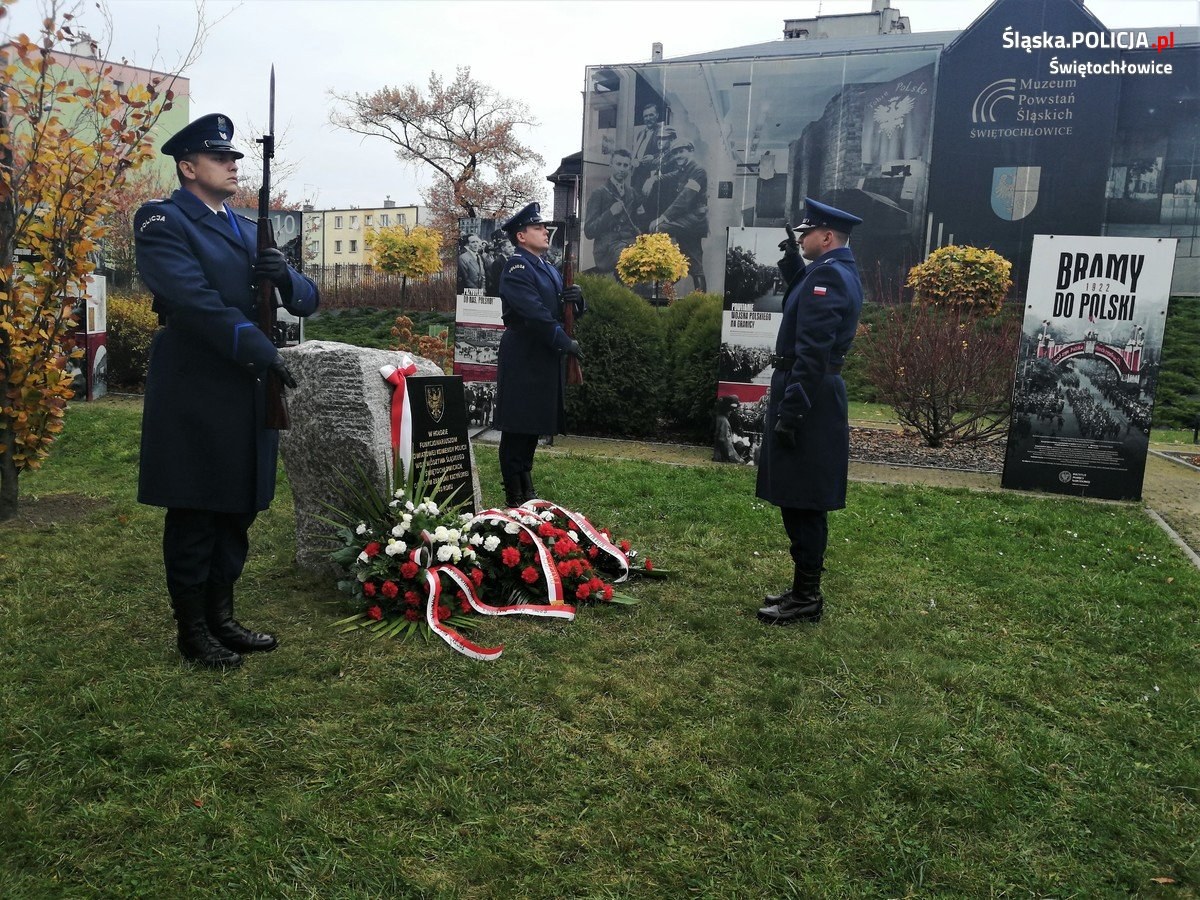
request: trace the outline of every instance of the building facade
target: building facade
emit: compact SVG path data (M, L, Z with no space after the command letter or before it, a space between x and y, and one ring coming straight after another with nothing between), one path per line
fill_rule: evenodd
M337 208L320 210L306 207L303 211L303 228L304 262L306 270L329 268L335 266L366 266L369 262L366 237L374 230L398 226L409 228L427 223L429 216L427 208L419 205L401 206L389 198L378 208Z

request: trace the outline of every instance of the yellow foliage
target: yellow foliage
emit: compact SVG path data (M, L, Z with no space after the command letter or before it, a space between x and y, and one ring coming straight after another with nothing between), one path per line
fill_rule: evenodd
M621 251L616 267L617 274L621 281L628 285L655 283L664 285L664 292L669 296L673 296L673 283L688 275L689 267L688 261L670 236L664 233L640 234L633 244Z
M993 250L967 246L949 245L936 250L923 262L910 270L907 286L914 289L913 305L928 303L961 308L986 315L993 315L999 311L1012 284L1010 262Z
M438 231L422 226L416 226L411 229L398 225L387 228L378 229L367 234L365 240L370 264L380 271L414 277L429 275L441 270L440 252L442 237Z
M83 354L73 343L75 303L84 295L104 229L100 221L112 208L111 197L127 173L151 157L150 132L163 111L171 107L172 94L163 84L131 85L124 93L101 69L80 65L68 72L52 53L69 37L48 18L39 44L22 34L0 49L0 201L0 445L0 473L5 461L15 464L15 472L38 467L60 429L67 402L73 396L68 361ZM14 251L21 251L20 262L13 262Z

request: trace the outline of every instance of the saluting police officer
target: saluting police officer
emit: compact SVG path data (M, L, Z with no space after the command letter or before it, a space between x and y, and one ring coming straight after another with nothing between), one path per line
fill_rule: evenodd
M278 303L298 317L315 312L319 301L315 283L291 269L279 249L257 250L257 223L233 214L224 202L237 191L239 153L231 142L234 127L226 115L210 114L193 121L161 146L163 153L174 158L181 187L168 199L144 204L135 215L136 259L140 277L152 292L161 327L152 344L145 391L138 501L166 508L163 547L167 586L178 627L178 647L184 658L218 669L241 665L243 653L272 650L278 643L273 636L245 629L233 618L233 587L242 572L248 549L248 531L258 512L267 508L274 496L278 431L264 427L265 375L272 368L290 388L296 384L271 340L256 327L256 282L266 278L276 287Z
M565 433L565 365L568 354L582 358L578 343L566 334L562 326L564 304L572 303L577 318L586 313L586 304L579 286L563 287L561 276L544 258L550 247L550 235L538 203L530 203L501 225L516 248L503 267L499 287L505 331L499 345L495 426L501 432L499 459L507 506L514 507L537 496L531 476L538 436Z
M820 621L824 600L820 587L828 536L827 511L845 507L849 454L849 431L846 387L840 372L855 335L863 300L860 276L848 243L850 231L862 221L859 217L806 197L804 221L795 230L800 233L798 249L789 236L779 268L789 280L778 334L757 479L757 497L780 507L795 569L791 589L765 598L767 605L758 610L759 620L776 625ZM806 268L797 255L811 261Z

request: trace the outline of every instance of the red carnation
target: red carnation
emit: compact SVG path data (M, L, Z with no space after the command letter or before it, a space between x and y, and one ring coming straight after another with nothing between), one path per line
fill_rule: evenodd
M370 607L366 610L366 614L371 620L380 621L383 617L382 609L376 605Z
M407 605L415 607L420 605L421 599L419 595L414 591L409 590L404 593L404 601Z
M450 607L444 604L438 604L436 612L437 621L442 621L449 618L452 614Z
M521 573L521 578L527 583L533 584L538 578L538 572L533 566L527 566Z
M409 608L404 611L405 618L409 621L417 621L420 617L420 613L415 608Z
M613 588L609 585L605 585L603 591L603 597L605 601L611 601L613 594Z
M384 597L391 599L395 598L399 593L399 589L397 585L389 579L382 584L381 591Z
M537 529L538 534L543 537L551 537L555 536L557 530L550 522L543 522Z
M506 547L502 550L501 557L501 563L507 567L515 567L520 561L520 552L514 547Z
M382 548L382 545L378 542L369 542L364 549L364 552L368 558L372 558L378 554Z
M469 602L464 599L460 604L460 609L462 613L467 614L472 613L472 608Z
M585 582L578 587L575 593L576 597L580 600L586 600L590 595L591 591L588 583Z
M589 587L594 591L600 590L605 586L603 581L598 577L592 577L588 582Z
M559 574L563 577L569 577L572 573L574 567L572 561L564 560L558 563L556 567Z
M376 593L376 585L372 582L363 582L362 588L364 595L368 597L373 597Z
M626 540L622 540L619 545L622 552L627 554L631 548L630 542Z
M594 559L598 556L599 552L599 548L595 546L590 546L587 551L588 558Z
M527 545L532 544L533 540L532 536L526 531L522 530L518 535L518 540L520 544Z
M400 568L401 575L406 579L412 579L416 577L419 571L419 566L414 562L410 561L402 564Z
M647 557L644 561L644 569L647 571L653 571L653 565L652 561Z
M484 573L482 569L478 568L475 568L470 571L469 577L476 587L480 587L484 579Z

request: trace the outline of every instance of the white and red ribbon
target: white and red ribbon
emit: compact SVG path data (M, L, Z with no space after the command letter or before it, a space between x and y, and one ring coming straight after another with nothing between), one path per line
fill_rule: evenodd
M440 574L445 573L461 586L469 588L470 581L454 566L439 566L425 570L428 593L426 604L426 621L432 632L436 634L453 649L462 654L477 660L488 661L496 659L502 654L503 646L490 648L480 646L466 638L454 629L441 623L437 613L441 595ZM468 593L469 598L473 591Z
M509 615L516 614L573 619L576 611L574 607L565 603L562 580L549 550L538 534L505 510L489 509L475 516L468 525L468 528L481 521L505 524L511 523L529 535L538 557L539 567L547 589L547 602L543 604L515 604L495 606L478 601L478 606L472 603L473 608L486 615Z
M401 358L402 367L387 365L381 367L380 372L385 381L393 386L391 405L391 444L394 457L403 460L403 469L406 480L411 480L412 458L412 420L411 407L406 386L406 379L416 374L418 370L416 365L410 357L406 355Z
M625 553L606 536L592 525L583 514L566 509L546 500L536 499L525 502L525 507L534 511L547 510L568 520L602 552L611 557L621 569L621 575L614 580L614 584L623 582L629 577L630 569L629 560Z

